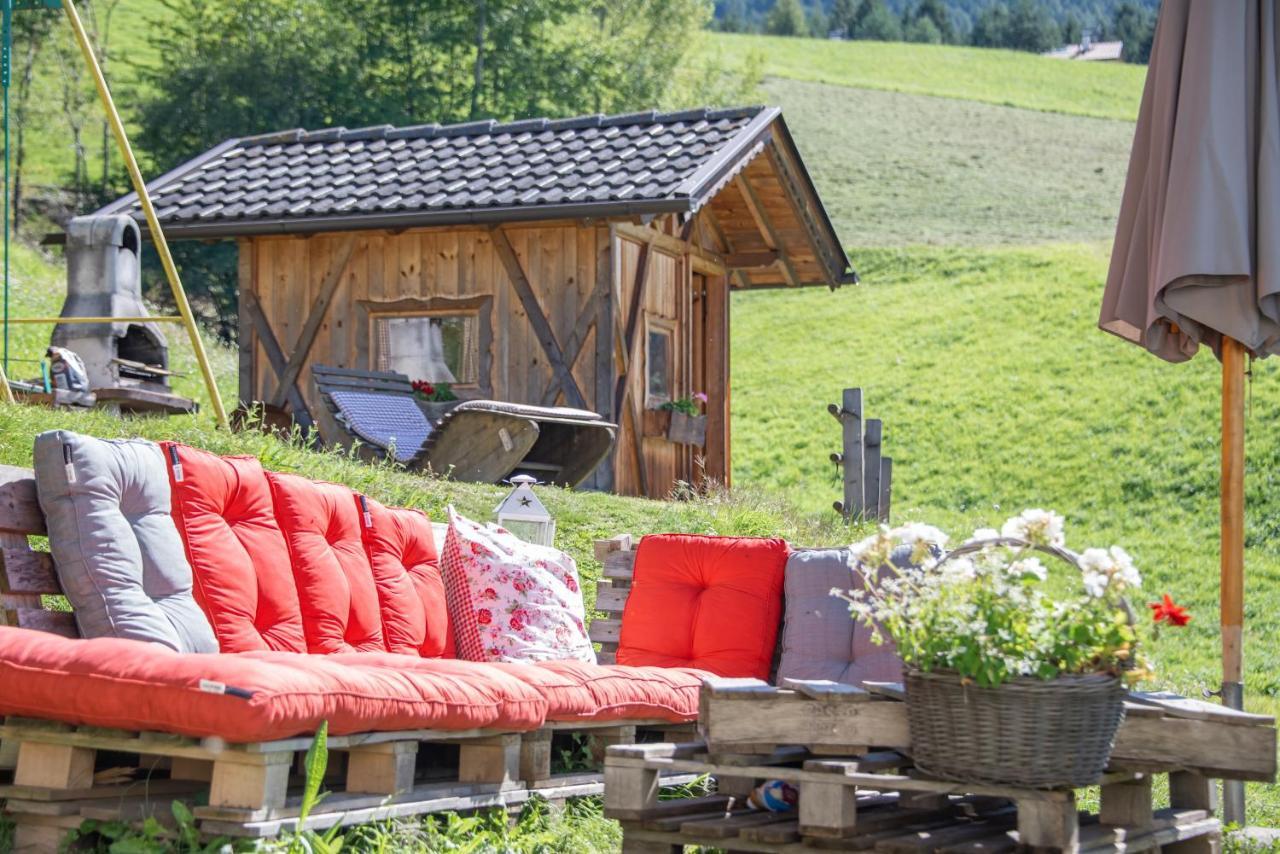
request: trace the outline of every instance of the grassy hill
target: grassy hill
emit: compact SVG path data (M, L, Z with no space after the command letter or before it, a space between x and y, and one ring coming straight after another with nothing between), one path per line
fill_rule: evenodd
M1085 116L1135 120L1146 68L1123 64L1077 62L1049 59L1023 52L977 48L860 41L842 41L741 34L715 34L713 43L727 54L756 51L763 56L766 75L855 87L939 96L1035 110Z
M779 105L837 229L847 246L978 245L1111 239L1134 129L1132 122L1029 111L968 100L850 87L771 77L762 85L762 101Z

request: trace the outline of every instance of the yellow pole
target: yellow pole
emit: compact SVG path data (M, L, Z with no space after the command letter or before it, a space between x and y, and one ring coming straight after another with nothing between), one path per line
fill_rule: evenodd
M15 400L2 364L0 364L0 392L0 401L11 404L15 404Z
M79 46L92 75L114 136L118 144L143 211L154 243L171 288L176 305L186 327L205 382L217 422L221 427L230 428L220 394L181 281L140 171L128 140L124 126L115 106L104 77L74 4L74 0L61 0Z

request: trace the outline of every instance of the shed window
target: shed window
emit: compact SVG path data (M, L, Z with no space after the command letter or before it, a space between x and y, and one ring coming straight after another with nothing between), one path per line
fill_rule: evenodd
M378 370L403 373L413 380L425 380L429 382L469 385L478 382L478 323L476 314L411 314L413 315L374 316Z
M675 352L674 341L674 325L667 321L650 318L647 325L646 354L646 406L653 408L672 400L675 386L674 367Z

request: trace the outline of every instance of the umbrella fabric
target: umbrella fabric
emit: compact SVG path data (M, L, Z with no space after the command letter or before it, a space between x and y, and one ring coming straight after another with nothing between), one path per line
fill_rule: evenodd
M1257 357L1280 352L1280 92L1277 63L1280 28L1273 0L1163 0L1126 181L1099 326L1172 362L1189 360L1203 343L1219 353L1223 334L1236 339Z

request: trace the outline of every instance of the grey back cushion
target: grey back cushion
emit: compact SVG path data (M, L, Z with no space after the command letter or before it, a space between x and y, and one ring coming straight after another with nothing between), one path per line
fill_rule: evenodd
M872 629L852 619L846 602L831 595L832 588L846 590L859 588L862 582L848 549L801 549L792 552L785 569L785 617L781 660L778 671L779 682L785 678L831 681L856 685L863 681L900 681L902 676L901 662L891 644L879 645L872 641Z
M66 431L48 431L36 437L34 458L38 496L47 524L51 550L61 587L72 605L82 638L115 637L157 642L180 652L217 653L218 647L209 622L192 595L192 573L181 538L172 519L170 485L163 455L157 444L141 440L102 440Z

